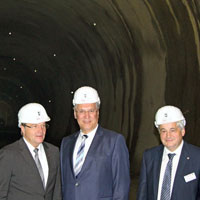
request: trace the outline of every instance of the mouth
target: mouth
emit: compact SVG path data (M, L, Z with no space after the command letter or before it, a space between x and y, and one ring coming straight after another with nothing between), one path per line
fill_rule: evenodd
M85 124L89 124L91 122L89 121L84 121Z
M172 139L167 139L166 142L172 142L174 140Z
M43 135L37 135L39 136L35 136L38 138L43 138Z

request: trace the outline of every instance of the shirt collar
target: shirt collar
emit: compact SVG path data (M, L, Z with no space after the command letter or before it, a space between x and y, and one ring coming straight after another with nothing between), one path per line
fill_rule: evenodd
M23 137L24 140L26 144L31 152L36 148L33 146ZM42 143L38 145L40 146L36 147L41 151L42 145Z
M88 137L91 137L93 134L94 136L98 127L98 123L97 125L93 130L88 133L87 134ZM80 129L80 133L79 136L83 137L81 136L85 135Z

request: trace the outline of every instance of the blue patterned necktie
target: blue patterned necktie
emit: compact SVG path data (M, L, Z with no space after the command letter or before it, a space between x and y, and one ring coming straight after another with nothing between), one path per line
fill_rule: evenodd
M166 167L164 176L162 186L161 192L161 196L160 200L170 200L171 198L170 194L171 184L171 177L172 165L173 157L176 155L174 154L168 154L169 160Z
M81 144L78 150L76 157L76 159L74 167L74 173L76 177L80 172L83 164L84 152L85 144L85 140L86 140L88 136L87 135L83 135L82 138Z
M35 162L39 172L43 185L44 189L45 187L45 182L44 175L40 160L39 161L38 150L40 149L36 148L34 149L35 155Z

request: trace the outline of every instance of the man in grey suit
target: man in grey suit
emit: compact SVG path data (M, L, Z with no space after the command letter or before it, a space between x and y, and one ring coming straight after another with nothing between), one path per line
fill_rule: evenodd
M139 183L139 188L137 198L137 200L200 200L200 148L193 145L189 144L183 140L185 133L185 127L186 121L181 111L177 107L171 106L164 106L157 111L155 118L155 125L158 129L162 145L157 146L145 151L143 157L141 172Z
M62 185L63 200L129 200L129 186L130 182L129 171L129 156L125 141L122 135L110 130L105 129L98 125L100 101L97 91L90 87L86 86L80 88L75 92L73 101L74 109L74 116L80 127L81 130L63 139L61 146L61 163Z
M47 125L46 122L50 120L43 106L37 103L29 103L24 106L19 110L18 115L18 125L21 129L22 138L15 142L0 149L0 200L61 200L61 188L60 175L59 152L58 148L51 144L44 142L44 137L45 139Z

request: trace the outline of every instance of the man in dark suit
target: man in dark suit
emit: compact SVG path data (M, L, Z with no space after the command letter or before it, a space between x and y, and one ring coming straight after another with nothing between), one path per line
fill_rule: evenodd
M184 117L181 111L177 107L171 106L164 106L157 111L155 118L155 125L158 129L162 145L155 147L145 151L143 157L142 165L139 183L139 188L137 198L137 200L200 200L200 148L187 143L183 139L185 132L185 126L186 122Z
M61 164L62 186L63 200L128 200L129 196L129 186L130 182L129 171L129 156L125 141L123 136L110 130L105 129L98 125L100 101L97 91L90 87L85 86L80 88L75 92L73 101L74 109L74 116L80 127L80 131L75 133L72 135L64 138L61 145Z
M46 122L50 120L43 106L37 103L31 103L24 106L19 110L18 115L18 125L21 129L22 138L15 142L0 149L0 200L61 200L61 186L60 175L59 152L58 148L44 141L47 126Z

